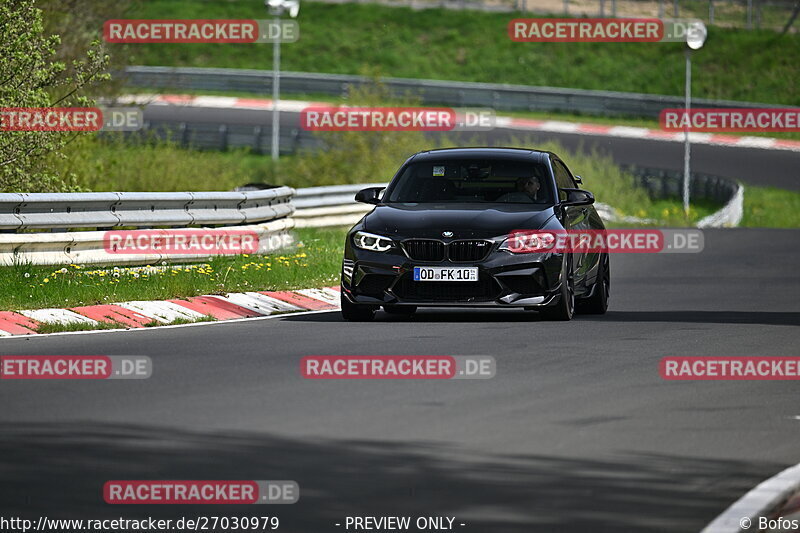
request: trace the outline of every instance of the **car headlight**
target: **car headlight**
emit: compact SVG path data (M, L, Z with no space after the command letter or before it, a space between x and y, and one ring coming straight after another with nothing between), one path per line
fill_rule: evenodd
M499 249L514 253L544 253L553 251L556 246L556 236L553 232L537 230L535 231L517 231L510 234L500 245Z
M357 231L353 237L353 242L356 247L370 251L385 252L392 248L393 244L392 240L382 236L361 231Z

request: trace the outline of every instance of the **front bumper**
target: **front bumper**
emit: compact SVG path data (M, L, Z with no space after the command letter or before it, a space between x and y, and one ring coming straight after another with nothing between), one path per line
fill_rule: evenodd
M416 261L410 259L399 249L386 252L374 252L348 247L345 254L342 272L342 292L352 303L379 305L410 305L422 307L506 307L540 308L556 303L559 297L561 267L563 259L563 254L514 254L496 249L497 244L484 260L476 262L452 262L448 260L437 262ZM414 266L464 267L473 266L479 269L478 282L421 282L412 280Z

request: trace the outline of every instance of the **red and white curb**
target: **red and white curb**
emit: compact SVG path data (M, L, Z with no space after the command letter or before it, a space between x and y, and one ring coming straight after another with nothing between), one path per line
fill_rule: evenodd
M621 138L630 138L672 142L684 142L683 132L668 132L661 130L627 126L617 126L550 120L541 120L496 116L496 127L524 131L535 131ZM247 109L256 110L272 110L272 100L266 99L211 96L138 94L122 96L116 102L123 104L154 105L177 105L190 107ZM741 136L705 133L689 133L691 143L762 149L800 151L800 141L754 136ZM331 103L290 100L280 100L278 106L281 111L298 112L309 106L329 106Z
M339 286L289 291L259 291L190 297L185 300L175 299L164 301L133 301L109 304L76 307L65 309L56 308L0 312L0 336L5 337L9 336L37 334L38 327L43 323L67 324L78 323L93 325L103 323L118 324L127 328L142 328L151 323L169 324L177 320L194 321L208 317L218 321L267 316L279 313L307 311L323 311L339 309Z

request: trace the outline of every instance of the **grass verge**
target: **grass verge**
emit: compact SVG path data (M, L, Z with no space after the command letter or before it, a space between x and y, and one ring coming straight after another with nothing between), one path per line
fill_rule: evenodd
M683 43L515 43L508 37L507 24L520 13L492 13L435 9L420 10L351 3L339 5L305 2L299 16L301 39L282 47L282 66L284 70L352 74L377 71L384 76L472 81L649 93L680 96L684 93ZM800 85L796 83L796 66L800 61L800 34L781 35L771 30L738 30L711 26L705 47L693 54L694 68L693 91L695 97L796 105L800 104ZM135 45L110 45L111 52L123 55L129 64L269 69L268 45L236 44L139 44ZM149 0L136 3L124 18L145 19L221 19L266 18L262 2Z
M128 326L117 322L99 322L95 324L85 323L70 323L66 324L57 322L45 322L40 324L37 330L37 334L42 334L62 332L90 331L103 330L126 329L132 329ZM155 327L169 325L187 324L205 322L213 322L217 320L210 316L194 319L177 319L168 323L159 322L154 320L144 325L144 327Z
M790 191L768 187L756 187L746 186L744 193L744 212L741 227L800 228L800 192Z
M216 257L203 264L183 265L159 265L152 267L94 269L77 265L55 268L50 266L18 265L0 268L0 310L34 309L52 307L62 308L136 300L162 300L208 294L262 290L279 290L318 287L337 283L345 228L327 229L302 229L297 231L298 247L291 251L265 256L250 256Z

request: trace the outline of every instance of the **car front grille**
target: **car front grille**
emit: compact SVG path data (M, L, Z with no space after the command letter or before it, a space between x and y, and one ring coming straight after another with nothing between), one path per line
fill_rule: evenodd
M393 292L400 298L405 300L422 301L458 302L475 301L490 301L496 298L498 290L495 283L490 277L485 276L474 282L417 282L413 280L413 275L408 274L403 276L394 287Z
M451 242L447 247L448 257L451 261L460 262L481 261L486 257L491 249L492 241L478 240L462 240Z
M445 246L443 242L434 240L418 239L403 241L403 246L407 254L412 260L425 261L443 261L445 257Z
M403 247L411 260L438 262L447 259L454 262L469 262L482 261L490 253L492 246L492 241L482 240L459 240L446 244L440 241L427 239L411 239L403 242Z

